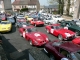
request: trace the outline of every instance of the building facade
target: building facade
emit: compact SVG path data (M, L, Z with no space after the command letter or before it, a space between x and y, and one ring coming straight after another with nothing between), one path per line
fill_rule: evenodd
M39 10L40 5L38 0L15 0L12 4L13 11L17 11L22 9L23 8L27 8L31 11L34 10L32 11Z

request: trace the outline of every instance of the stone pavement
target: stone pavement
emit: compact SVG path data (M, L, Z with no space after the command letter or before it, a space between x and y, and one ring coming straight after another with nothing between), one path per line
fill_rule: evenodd
M61 16L67 20L72 20L73 18L74 17L70 17L68 16L63 15Z

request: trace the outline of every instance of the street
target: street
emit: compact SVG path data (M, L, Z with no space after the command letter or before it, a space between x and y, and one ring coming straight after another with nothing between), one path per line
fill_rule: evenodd
M25 40L23 37L20 37L19 32L18 32L18 28L15 27L14 25L12 30L12 32L9 33L5 33L5 34L3 33L2 39L3 38L2 40L3 40L3 47L7 55L7 56L9 60L24 60L25 59L25 60L29 60L29 58L28 58L29 56L28 56L28 51L31 51L32 55L34 55L33 57L38 60L42 60L42 59L44 60L44 59L47 59L47 60L50 59L46 56L46 54L43 53L43 47L35 47L35 46L30 46L29 42ZM43 33L47 34L50 40L52 41L52 40L58 39L50 34L48 34L46 32L45 30L44 27L37 27L37 30L43 32ZM46 56L46 58L44 58ZM32 52L32 51L34 51ZM42 55L40 56L40 55ZM43 58L41 59L41 58ZM33 54L34 53L34 54ZM41 54L42 53L42 54ZM44 55L43 54L44 54ZM43 56L42 56L43 55Z

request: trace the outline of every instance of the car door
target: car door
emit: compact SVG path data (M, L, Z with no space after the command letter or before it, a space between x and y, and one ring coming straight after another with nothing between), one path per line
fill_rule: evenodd
M63 57L70 59L68 60L72 60L71 55L71 53L65 49L61 48L60 48L59 52L63 59Z

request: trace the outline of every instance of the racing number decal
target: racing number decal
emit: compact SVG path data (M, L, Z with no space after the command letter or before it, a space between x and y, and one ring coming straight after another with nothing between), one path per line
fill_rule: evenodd
M25 32L23 32L23 36L25 39Z
M51 29L50 32L53 33L54 31L54 29Z
M41 35L37 33L33 34L37 37Z

